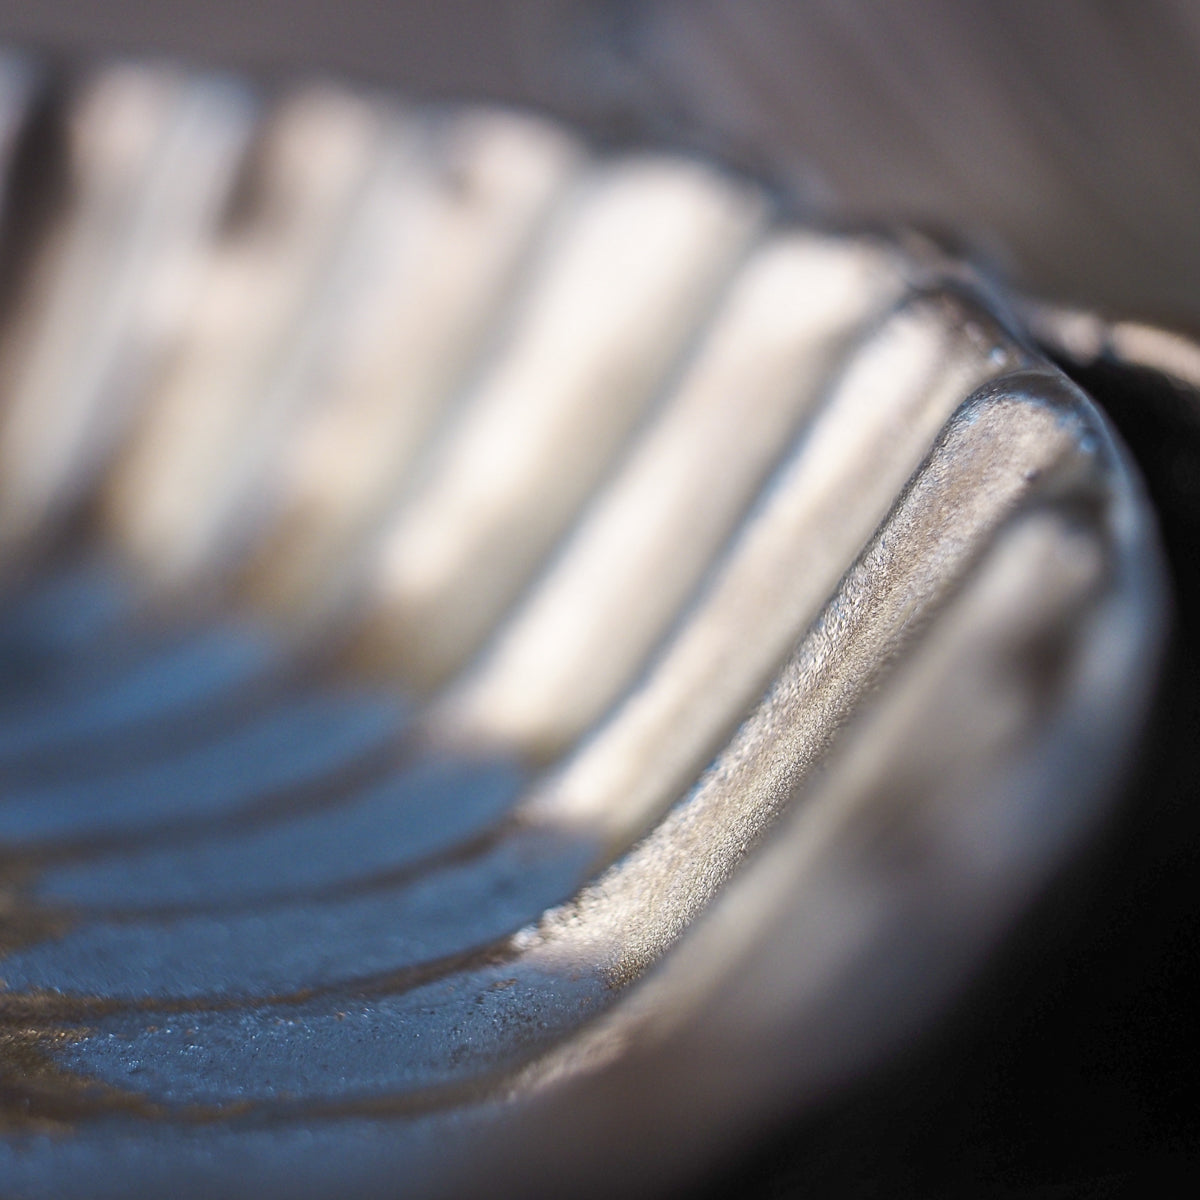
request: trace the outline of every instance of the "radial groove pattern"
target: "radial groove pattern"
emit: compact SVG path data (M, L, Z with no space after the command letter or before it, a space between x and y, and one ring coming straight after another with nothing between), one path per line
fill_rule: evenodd
M0 662L0 1192L16 1196L191 1195L462 1194L461 1188L649 1187L779 1103L813 1095L932 1015L1096 817L1133 734L1158 639L1157 557L1136 486L1094 407L981 300L964 271L910 238L814 231L783 221L764 192L699 161L646 150L601 156L544 119L501 110L410 106L317 84L266 96L238 82L131 64L60 80L15 57L0 68L9 302L0 341Z

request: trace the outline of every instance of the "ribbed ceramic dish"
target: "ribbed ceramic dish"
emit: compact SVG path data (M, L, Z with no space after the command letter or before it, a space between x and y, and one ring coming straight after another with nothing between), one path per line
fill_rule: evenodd
M231 80L127 63L61 79L15 57L0 70L7 284L0 358L0 525L6 598L0 622L0 1193L16 1196L353 1196L649 1192L685 1181L771 1116L800 1109L884 1057L937 1015L1102 815L1138 727L1160 640L1160 573L1152 520L1103 418L963 269L917 238L814 230L789 222L758 187L691 158L641 151L600 154L540 116L451 105L416 107L318 84L265 95Z

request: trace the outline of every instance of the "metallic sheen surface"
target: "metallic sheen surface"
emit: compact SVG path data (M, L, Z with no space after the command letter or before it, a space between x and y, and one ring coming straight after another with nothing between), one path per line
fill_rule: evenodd
M756 184L681 154L600 152L539 116L449 104L418 106L316 83L272 92L155 65L123 64L60 80L16 56L0 64L0 141L15 284L0 333L0 570L0 1193L22 1196L394 1195L645 1193L686 1179L784 1106L805 1105L880 1060L939 1013L1101 818L1134 740L1155 669L1163 616L1157 537L1137 483L1102 417L966 270L921 239L796 227Z

